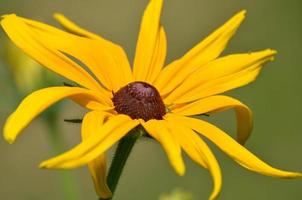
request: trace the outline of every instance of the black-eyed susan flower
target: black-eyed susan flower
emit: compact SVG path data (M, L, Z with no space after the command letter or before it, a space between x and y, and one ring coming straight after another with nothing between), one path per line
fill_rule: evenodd
M248 139L252 128L252 114L249 108L238 100L221 94L232 89L245 85L255 80L265 62L272 61L276 51L270 49L246 54L235 54L222 57L218 57L245 17L245 11L240 12L198 44L181 58L164 67L167 43L164 29L160 23L160 16L163 0L151 0L143 16L132 71L124 50L119 46L79 27L60 14L54 16L70 33L65 32L48 25L12 14L4 16L1 23L7 34L16 45L44 66L66 78L79 84L82 87L51 87L36 91L24 99L17 109L8 119L4 128L4 137L10 143L14 142L22 129L28 125L31 120L51 105L64 98L68 98L90 110L84 117L82 124L82 130L83 142L65 153L40 163L42 168L73 168L88 164L91 173L96 185L97 193L104 198L110 197L111 193L106 184L106 168L105 153L112 145L124 137L134 128L141 125L149 135L158 141L163 147L173 168L180 175L185 174L185 166L181 155L182 149L196 162L211 172L215 187L209 199L216 199L221 187L221 173L216 158L199 134L209 139L239 164L248 169L265 175L286 178L301 177L300 173L283 171L270 166L243 147L244 142ZM191 116L224 111L232 108L236 110L238 126L237 141L215 126L201 119L197 119ZM90 73L80 66L85 65Z

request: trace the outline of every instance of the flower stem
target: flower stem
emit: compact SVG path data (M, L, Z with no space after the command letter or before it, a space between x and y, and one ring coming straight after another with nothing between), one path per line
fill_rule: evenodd
M124 167L133 147L138 138L140 138L143 134L143 128L140 126L134 129L127 134L123 139L121 139L118 145L114 156L111 164L107 178L107 182L110 189L113 195L117 186L120 177ZM111 198L107 199L100 198L99 200L112 200L112 196Z

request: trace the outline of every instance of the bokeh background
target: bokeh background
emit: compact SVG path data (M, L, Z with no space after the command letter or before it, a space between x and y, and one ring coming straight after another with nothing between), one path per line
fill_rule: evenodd
M166 29L169 44L167 63L179 57L241 9L248 9L247 18L223 54L273 48L279 50L276 60L265 67L256 82L228 93L250 106L254 113L255 124L252 136L247 144L247 148L272 165L284 169L302 171L302 125L301 121L302 107L302 53L301 49L302 39L302 2L298 0L185 0L166 0L163 8L162 22ZM0 0L0 14L14 13L51 24L57 25L52 17L54 12L61 12L82 26L123 46L132 61L141 17L148 0L91 0L87 1L75 0L24 0L20 1ZM37 168L39 162L55 155L50 140L49 127L44 114L33 122L24 132L14 145L10 145L0 138L0 200L43 200L66 199L61 193L60 171L43 170ZM161 194L170 192L178 187L190 193L195 200L207 199L212 189L212 181L208 172L195 164L185 156L187 169L185 177L179 177L173 172L161 147L155 142L142 139L136 146L127 164L116 193L115 200L158 200ZM223 172L223 187L219 200L255 200L297 200L302 199L302 180L283 180L259 175L243 169L214 146L210 144L218 158ZM15 83L7 58L5 35L1 29L0 57L0 127L2 127L6 118L15 108L25 94L40 88L52 85L62 85L62 80L56 77L47 83L39 83L22 93L17 93L18 88ZM69 101L64 101L58 108L57 122L66 150L80 141L80 126L76 124L68 124L62 120L66 118L81 118L85 111ZM77 200L97 199L87 169L83 167L69 172L75 181ZM233 111L230 111L206 118L231 134L235 136L236 123ZM39 75L32 74L31 78L37 81ZM29 67L24 63L24 68Z

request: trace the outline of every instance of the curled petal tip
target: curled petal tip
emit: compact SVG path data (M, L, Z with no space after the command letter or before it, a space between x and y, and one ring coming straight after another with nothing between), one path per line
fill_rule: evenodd
M284 178L290 178L288 179L295 178L302 178L302 173L297 172L294 172L290 173L291 174L287 177Z
M274 57L277 53L277 51L273 49L266 49L261 51L255 52L251 52L248 54L253 55L257 55L261 58L259 59L265 59L266 61L270 61L274 60Z
M248 10L244 9L240 11L239 14L243 15L245 17L247 13L247 11Z
M11 139L7 139L7 141L9 144L13 144L14 142L15 141Z
M185 171L181 172L177 172L177 174L180 176L184 176L185 175Z
M55 12L53 15L54 18L57 19L64 17L63 16L61 13Z
M273 49L268 49L268 50L271 54L272 55L276 55L278 53L277 50Z
M176 169L176 173L180 176L184 176L185 174L185 167L183 166L180 168Z
M10 144L12 144L16 141L14 139L6 136L4 136L5 140Z
M41 169L45 169L46 167L42 164L41 163L38 167Z
M270 61L272 61L276 58L274 57L277 53L277 51L273 49L268 49L267 52L268 52L268 56L270 56Z
M3 135L5 140L10 144L13 144L14 143L16 138L6 130L7 128L5 125L4 130L4 135Z
M278 53L276 50L272 50L274 56L275 55ZM272 56L271 60L272 62L275 58L276 57Z
M62 14L58 12L54 12L53 14L54 18L56 16L58 16Z
M275 53L273 54L277 54L278 53L277 50L273 49L270 50L273 52Z
M45 169L49 168L47 165L47 163L43 162L39 164L39 168L41 169Z
M55 165L51 163L46 160L47 161L43 161L43 162L39 164L39 168L44 169L59 169L59 168L55 166Z
M235 15L233 18L234 19L241 21L245 19L247 11L246 10L242 10L240 11L236 14Z

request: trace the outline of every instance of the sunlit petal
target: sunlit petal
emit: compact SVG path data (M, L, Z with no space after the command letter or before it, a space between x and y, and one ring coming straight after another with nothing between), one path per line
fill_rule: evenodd
M163 120L150 120L147 122L142 124L146 131L154 138L159 142L160 142L164 149L169 159L171 164L175 170L179 175L184 175L185 171L185 167L181 154L181 149L179 144L173 136L167 126L167 123Z
M17 19L23 22L27 27L38 35L39 35L39 40L42 44L70 55L82 62L96 77L102 84L110 90L117 91L121 87L132 81L132 76L130 66L126 55L123 49L119 46L110 42L110 41L100 38L96 40L77 36L63 31L51 26L29 19L17 17Z
M129 117L125 115L117 115L112 117L102 126L100 130L96 130L96 134L92 135L80 144L68 151L58 156L45 161L39 165L42 168L73 168L81 166L90 162L108 150L112 145L118 141L137 125L140 123L136 120L133 120Z
M55 12L54 17L67 31L76 35L83 36L81 37L86 37L92 39L100 40L104 40L104 38L86 30L80 27L72 21L62 14L60 13L56 13ZM114 43L113 45L115 45Z
M103 102L103 99L95 93L90 91L86 89L75 87L50 87L52 88L47 88L36 91L31 94L24 99L18 107L15 112L10 115L5 124L4 129L4 137L9 143L13 143L22 130L38 115L50 106L60 100L64 98L71 98L76 95L80 103L85 103L80 99L85 99L86 105L89 105L88 101L97 102ZM105 106L102 107L106 108Z
M13 143L22 130L37 116L51 105L62 99L67 98L90 110L82 120L70 120L70 122L82 121L82 142L64 153L45 161L40 164L40 168L57 169L68 169L88 165L97 194L102 199L111 199L115 184L107 185L107 180L111 182L111 174L120 175L122 169L124 164L117 164L116 159L128 150L119 153L122 143L118 147L117 153L107 178L106 153L114 144L122 139L137 126L143 126L146 132L142 135L156 139L163 148L171 165L178 175L184 176L185 167L182 155L182 148L194 162L208 170L212 174L213 184L213 190L209 199L213 200L217 198L221 189L222 179L219 165L214 155L203 138L207 138L238 163L251 171L270 176L286 178L302 177L301 173L280 170L267 164L246 149L243 145L250 136L253 124L251 110L245 105L236 99L218 94L243 86L255 80L265 63L273 60L276 51L271 49L243 54L234 54L218 58L244 19L246 11L241 11L189 51L181 58L164 67L167 51L167 40L165 31L160 22L163 0L150 0L141 21L132 70L125 52L122 47L110 41L80 27L61 14L56 13L54 17L65 28L67 32L37 21L20 17L13 14L2 16L1 24L7 34L15 44L31 57L47 68L78 84L72 84L67 87L52 87L36 91L24 99L16 110L7 120L4 127L4 137L9 143ZM220 112L231 108L235 110L237 118L237 141L215 126L194 116Z
M103 153L96 158L87 164L94 183L95 189L98 195L99 196L103 198L108 198L112 196L112 194L107 184L107 172L106 155L107 154ZM83 141L87 140L87 138L88 138L94 134L97 134L98 130L100 130L104 123L106 116L106 114L101 112L92 111L85 115L85 116L82 123L82 130L81 132Z
M155 83L155 85L160 91L161 95L166 95L175 89L179 85L192 73L197 69L202 68L204 65L218 57L225 48L227 44L234 34L245 17L245 11L241 11L233 17L223 25L215 31L193 48L181 58L171 63L171 64L164 68L159 77Z
M138 81L144 81L147 79L149 70L156 58L154 58L159 52L158 46L163 44L164 40L162 40L162 34L160 30L160 17L163 1L164 0L150 0L150 1L145 11L142 19L141 24L139 35L137 43L135 56L134 60L133 71L134 79Z
M208 167L206 156L202 150L200 146L198 146L196 142L191 138L192 130L189 128L185 127L180 124L173 121L173 118L171 119L167 117L166 120L168 121L168 125L169 129L173 136L177 141L180 145L181 147L191 158L193 160L198 164L207 169Z
M190 103L172 110L172 112L178 114L188 116L215 113L234 108L236 112L237 120L237 140L240 144L244 144L249 137L251 133L253 125L252 112L248 107L239 101L233 98L227 96L219 95L211 96L197 101L192 103Z
M146 75L145 81L151 83L153 83L158 76L162 69L163 68L166 56L167 46L167 42L166 35L165 31L163 27L161 27L157 37L156 46L155 46L151 64L148 70L147 77Z
M84 29L80 27L60 13L55 13L54 16L55 18L65 29L74 34L92 39L97 40L103 45L107 47L109 51L111 51L112 55L116 57L116 61L120 63L116 66L119 68L120 72L124 77L123 76L125 82L130 82L128 81L132 80L132 75L130 67L127 56L123 48L120 46L98 35Z
M182 123L196 131L204 136L214 143L223 151L240 164L244 167L252 171L269 176L279 177L284 178L289 178L302 177L302 174L296 172L292 172L280 170L272 167L261 160L233 139L227 134L218 128L211 124L202 120L187 117L172 115L173 116L169 116L180 123Z
M178 121L174 121L168 117L167 119L169 123L168 122L169 127L172 132L174 137L176 137L182 148L190 157L194 161L200 165L204 167L209 169L212 175L214 184L214 188L212 193L210 199L215 199L218 195L221 189L222 180L220 168L216 159L212 152L207 145L201 138L197 136L195 132L191 129L181 125Z
M262 66L269 61L273 60L273 58L276 53L276 51L268 49L263 51L256 52L245 54L235 54L216 59L212 62L208 63L205 67L201 68L196 71L191 75L174 91L165 99L166 104L173 103L184 103L193 101L202 98L224 92L247 84L254 80L257 76Z
M11 14L12 15L5 15L1 21L1 24L7 34L14 43L27 54L41 64L51 70L57 73L62 76L90 89L102 91L102 87L83 69L77 64L60 52L56 50L50 46L46 46L41 42L41 38L27 26L15 15Z

